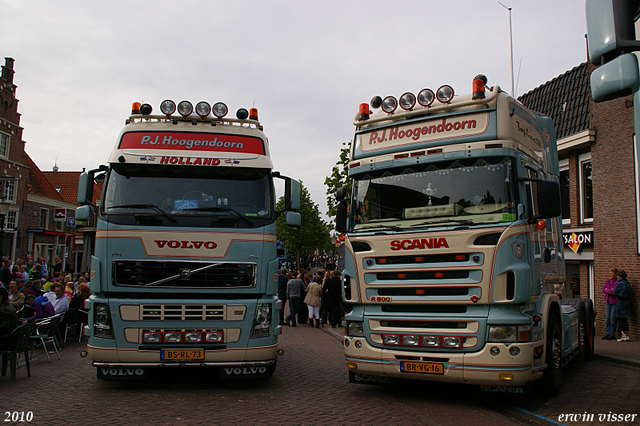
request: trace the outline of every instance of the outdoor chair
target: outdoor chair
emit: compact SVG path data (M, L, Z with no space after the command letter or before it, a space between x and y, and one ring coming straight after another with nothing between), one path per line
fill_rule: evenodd
M2 376L6 376L7 364L10 363L10 371L11 381L15 381L17 362L19 354L24 354L25 361L29 378L30 376L29 348L30 342L30 337L34 332L36 325L34 322L18 326L12 333L6 335L0 336L0 339L8 343L8 349L0 350L0 354L2 357Z
M63 320L64 328L64 332L63 343L66 343L69 331L78 331L78 343L82 340L83 335L82 331L84 326L88 324L88 311L80 309L75 308L71 308L65 312Z
M32 343L39 341L41 342L49 362L51 361L46 344L48 342L52 343L53 347L58 359L60 359L56 334L61 321L63 314L59 314L45 319L37 323L35 334L30 337ZM30 355L33 356L33 349Z

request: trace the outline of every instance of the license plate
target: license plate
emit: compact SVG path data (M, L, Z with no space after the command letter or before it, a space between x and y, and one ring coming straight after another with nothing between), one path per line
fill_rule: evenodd
M400 368L402 372L416 373L431 374L435 374L444 375L444 368L443 364L439 363L431 363L409 362L400 362Z
M162 361L183 361L200 360L204 360L204 349L173 349L171 350L161 350L160 356Z

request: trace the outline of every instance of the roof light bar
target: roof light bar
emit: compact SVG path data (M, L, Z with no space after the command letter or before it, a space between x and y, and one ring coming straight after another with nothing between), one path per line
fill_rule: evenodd
M218 118L222 118L226 116L228 112L228 108L227 105L221 102L217 102L217 103L213 105L212 110L214 115Z
M405 110L410 110L415 106L416 102L416 96L409 92L403 94L400 98L399 103L400 103L400 107Z
M391 96L387 96L383 101L382 104L382 108L385 112L390 114L394 112L396 109L398 105L398 103L395 97Z
M422 106L427 107L431 105L434 101L435 99L435 95L434 93L431 89L425 88L418 93L418 101Z
M178 113L185 118L192 114L193 110L193 106L190 101L182 100L178 105Z
M451 86L447 85L444 85L439 88L438 89L436 93L436 97L440 103L446 104L447 103L451 102L454 96L454 90Z
M209 103L205 101L202 101L198 103L197 102L195 110L197 115L203 118L207 117L210 113L211 111L211 107Z
M246 120L249 115L248 111L246 109L242 108L239 108L236 113L236 117L241 120Z
M150 115L152 111L153 110L151 105L146 103L144 104L142 104L139 109L140 114L145 115Z
M164 100L160 105L160 109L162 113L168 116L169 116L175 112L176 108L176 103L171 100Z

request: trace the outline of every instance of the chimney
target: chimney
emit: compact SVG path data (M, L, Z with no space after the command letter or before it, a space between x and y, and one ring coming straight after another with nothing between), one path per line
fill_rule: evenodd
M13 67L14 63L14 59L6 56L5 60L5 64L2 68L2 79L7 81L9 84L13 84L13 78L14 72Z

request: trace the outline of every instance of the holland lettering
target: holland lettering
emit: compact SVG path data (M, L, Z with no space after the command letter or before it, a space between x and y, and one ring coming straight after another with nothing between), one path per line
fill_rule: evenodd
M171 164L192 165L215 166L220 164L220 160L211 158L189 157L176 157L162 156L159 164Z
M477 127L477 120L463 120L448 122L445 117L438 125L431 125L419 126L412 129L405 129L401 130L398 126L382 130L381 133L374 131L370 133L369 145L394 140L411 139L415 141L419 140L422 135L427 135L431 134L444 133L454 131L474 129Z

